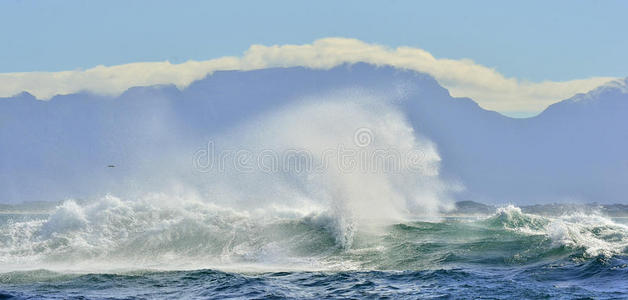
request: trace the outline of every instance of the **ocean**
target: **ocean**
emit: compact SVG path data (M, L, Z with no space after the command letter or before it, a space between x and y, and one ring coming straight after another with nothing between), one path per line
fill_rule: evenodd
M327 212L298 214L294 212L279 214L244 212L199 202L171 205L142 201L124 201L111 195L98 201L86 203L67 201L49 211L5 211L0 214L0 299L187 299L192 298L237 299L406 298L462 298L485 299L521 298L608 299L628 298L628 219L610 217L595 210L566 212L543 216L525 212L513 205L499 207L493 212L480 215L459 211L455 214L380 224L358 225L336 214Z

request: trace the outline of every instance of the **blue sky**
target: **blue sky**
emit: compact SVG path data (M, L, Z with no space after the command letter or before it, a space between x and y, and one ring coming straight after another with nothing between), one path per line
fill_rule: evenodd
M190 59L203 60L229 55L239 55L252 44L304 44L323 37L348 37L392 47L404 45L425 49L438 58L469 58L480 64L496 69L504 75L533 81L550 80L565 80L595 76L628 77L628 41L626 37L628 1L479 1L310 1L31 1L5 0L0 3L0 72L55 71L92 67L100 64L111 65L142 61L169 61L179 63Z

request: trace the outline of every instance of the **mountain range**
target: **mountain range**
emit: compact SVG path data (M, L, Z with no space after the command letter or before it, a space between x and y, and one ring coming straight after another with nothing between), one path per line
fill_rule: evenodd
M160 181L148 175L141 179L133 175L139 170L149 170L165 160L179 160L168 155L193 146L243 121L310 96L346 89L360 89L383 95L394 95L394 102L417 133L433 141L441 157L441 174L447 180L461 184L465 189L455 194L456 200L470 200L488 203L515 203L528 204L558 202L628 203L628 79L617 81L553 104L537 116L521 119L511 118L482 108L471 99L454 97L433 78L423 73L384 66L356 63L325 70L300 67L263 69L248 71L217 71L183 89L170 85L135 87L115 97L83 93L56 96L44 102L27 93L0 99L0 202L56 201L69 197L87 197L96 193L105 193L121 185L134 186L145 180Z

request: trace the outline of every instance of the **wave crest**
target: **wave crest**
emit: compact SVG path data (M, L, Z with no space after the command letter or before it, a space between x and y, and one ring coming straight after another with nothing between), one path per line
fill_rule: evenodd
M510 205L497 209L495 214L487 219L489 224L528 235L540 235L548 237L555 246L564 247L581 250L584 257L611 256L618 254L626 253L628 246L628 227L596 212L585 213L581 212L552 217L545 217L523 213L520 208Z

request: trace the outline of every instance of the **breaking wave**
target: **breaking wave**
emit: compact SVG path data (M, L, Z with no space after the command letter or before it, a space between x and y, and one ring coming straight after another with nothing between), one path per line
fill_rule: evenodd
M454 206L450 195L462 187L440 175L440 159L436 146L409 126L402 114L382 100L361 92L352 91L320 101L310 99L263 115L197 144L198 148L166 158L136 176L140 183L132 182L129 189L85 200L67 200L50 210L35 208L25 211L0 211L0 289L0 296L34 297L56 294L60 299L86 295L95 298L109 297L113 288L119 297L161 297L182 298L205 297L261 297L316 298L332 295L336 297L438 297L468 294L471 298L497 292L503 297L555 297L557 286L585 281L587 286L569 289L568 294L579 297L628 292L625 287L608 284L627 280L628 230L624 220L608 217L594 211L567 212L549 216L526 213L514 206L499 207L494 213L480 217L458 211L454 217L446 215Z
M194 269L207 268L268 270L287 269L310 270L418 270L444 266L450 263L461 264L516 265L558 260L579 261L626 255L628 246L628 227L598 214L582 214L548 217L522 213L518 207L510 206L498 209L493 215L482 218L448 218L430 221L411 221L387 225L377 230L356 229L350 247L339 240L337 217L327 212L278 211L275 215L262 210L241 212L196 200L167 201L160 195L134 201L125 201L110 195L91 203L65 202L48 215L22 215L21 220L11 219L0 226L0 264L3 270L43 268L56 270L167 269Z

